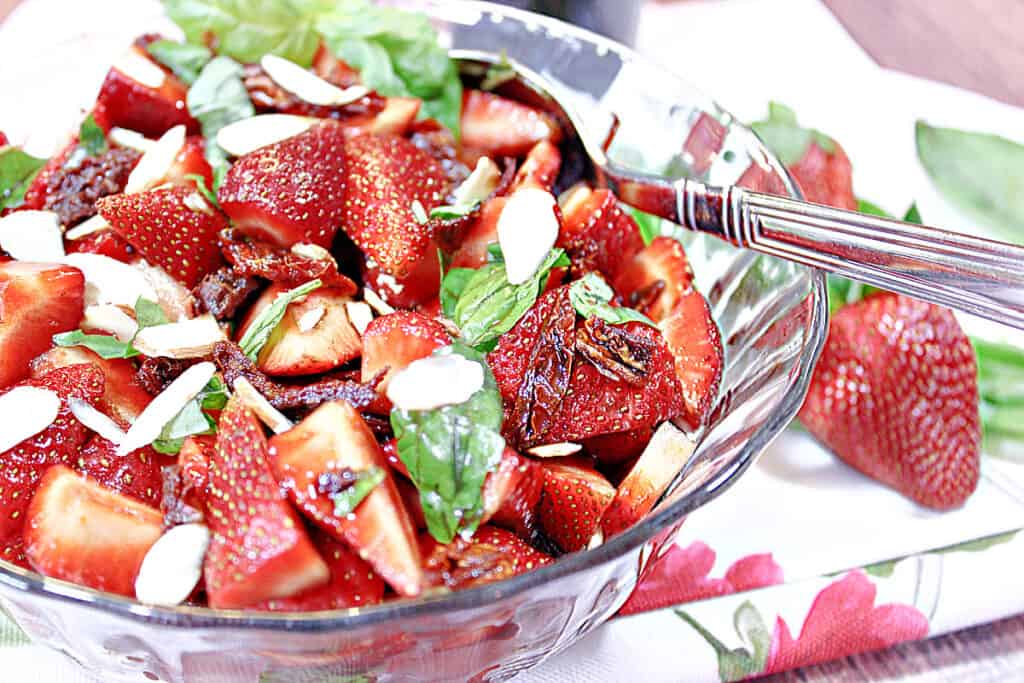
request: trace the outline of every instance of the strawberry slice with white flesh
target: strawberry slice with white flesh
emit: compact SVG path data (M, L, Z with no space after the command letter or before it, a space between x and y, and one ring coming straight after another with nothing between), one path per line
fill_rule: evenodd
M723 370L724 358L720 332L711 314L708 303L701 293L691 287L682 296L679 302L669 315L659 325L669 349L674 357L676 375L682 388L682 396L684 407L683 417L690 426L695 428L706 420L717 396Z
M397 593L404 596L417 596L423 588L422 566L414 528L397 489L383 453L366 423L352 407L342 401L323 404L295 428L271 438L271 461L278 480L292 500L309 519L358 552ZM338 516L333 498L335 483L353 475L371 472L375 467L384 477L348 514Z

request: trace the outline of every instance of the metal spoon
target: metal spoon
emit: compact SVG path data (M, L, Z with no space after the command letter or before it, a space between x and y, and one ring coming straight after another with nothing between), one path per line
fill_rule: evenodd
M595 176L625 203L696 231L709 233L736 246L804 264L874 286L1024 329L1024 248L1015 245L757 192L736 186L714 187L685 178L677 179L642 173L623 167L607 157L603 140L589 139L579 113L554 95L555 88L539 75L521 65L486 52L451 51L465 72L501 62L515 72L515 80L543 99L545 106L562 115L595 170Z

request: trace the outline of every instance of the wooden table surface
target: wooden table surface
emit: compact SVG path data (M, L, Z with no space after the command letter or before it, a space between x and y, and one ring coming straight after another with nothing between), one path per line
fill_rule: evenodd
M970 89L1012 104L1024 107L1024 0L822 0L837 16L854 38L883 66ZM761 679L773 683L850 683L907 680L923 683L967 682L971 683L1024 680L1024 615L935 638ZM0 0L0 19L6 16L20 0Z

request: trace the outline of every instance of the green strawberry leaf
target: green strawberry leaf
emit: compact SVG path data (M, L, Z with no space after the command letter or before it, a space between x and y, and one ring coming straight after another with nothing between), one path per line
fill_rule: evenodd
M484 385L463 404L445 406L431 410L409 411L394 408L391 413L391 423L395 433L399 457L409 470L410 477L419 491L429 532L441 543L448 543L458 534L472 534L479 524L482 512L482 492L485 476L497 468L506 443L500 433L503 417L502 401L494 378L482 354L460 342L435 351L433 356L440 357L456 354L481 365L484 373Z
M78 143L88 156L97 156L104 153L108 150L108 146L105 132L96 122L92 114L88 114L79 127L79 139Z
M276 327L280 324L289 305L297 299L319 288L323 284L318 278L300 286L277 295L272 303L264 309L260 313L248 328L239 343L240 348L251 359L255 361Z
M194 83L202 69L213 57L212 51L204 45L160 39L149 44L146 48L150 55L160 63L171 70L184 84L189 85Z
M570 300L577 312L585 318L596 317L613 324L623 324L629 322L640 322L656 328L655 323L643 314L635 310L624 306L618 307L609 305L615 294L610 286L596 273L587 273L584 277L570 284L569 294Z
M802 127L798 124L795 112L788 107L772 101L769 105L769 114L767 119L752 123L751 127L771 151L787 166L797 163L804 155L812 142L816 144L829 154L835 152L835 142L828 136L816 130Z
M0 210L17 207L23 202L25 193L40 170L45 164L47 160L34 157L13 146L0 147Z
M947 128L933 127L919 120L915 128L918 158L935 186L947 200L976 220L997 231L1007 239L1020 240L1024 234L1024 145L999 136Z

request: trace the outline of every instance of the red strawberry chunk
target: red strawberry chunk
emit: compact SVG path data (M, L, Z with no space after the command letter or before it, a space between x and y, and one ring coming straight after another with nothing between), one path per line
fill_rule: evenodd
M517 171L510 189L509 195L521 187L530 186L537 187L551 193L561 167L561 153L557 146L546 140L536 144L530 151Z
M190 114L186 105L187 88L177 77L164 69L165 77L161 87L154 88L135 80L129 75L113 66L108 73L100 89L94 114L97 123L107 130L113 127L121 127L137 131L148 137L157 138L169 129L179 124L186 125L190 132L198 132L198 123ZM133 45L131 49L140 57L156 64L141 47Z
M383 407L389 409L389 403L384 396L391 377L414 361L431 355L433 351L451 343L451 339L445 328L438 322L419 313L401 310L376 318L368 325L363 334L361 381L368 382L382 372L386 373L376 387L382 401L386 403Z
M656 322L666 317L690 288L693 280L693 274L682 245L677 240L664 236L658 236L634 257L620 272L613 284L614 288L623 298L625 304L640 311Z
M337 230L342 224L346 183L351 174L346 171L346 148L344 130L336 124L325 122L295 136L256 150L238 159L231 167L218 191L218 202L242 234L287 248L297 243L312 243L326 248L330 246Z
M460 124L463 146L477 149L486 154L498 156L521 156L527 154L536 143L543 141L558 142L561 136L559 127L551 116L530 106L482 90L468 90L464 92Z
M70 266L10 261L0 264L0 387L5 387L28 376L30 361L51 347L53 335L76 328L83 314L85 285L84 278L79 270Z
M212 169L205 156L205 143L201 136L196 135L187 137L184 145L175 158L164 177L165 181L177 185L187 185L194 186L196 180L185 177L191 175L197 175L203 178L207 187L212 187Z
M301 511L320 527L358 552L395 591L404 596L417 596L423 587L422 569L414 529L380 447L363 419L347 404L336 401L323 404L293 429L273 437L271 441L271 459L278 481ZM339 473L346 469L357 474L376 466L384 471L385 479L366 496L354 511L344 516L336 516L330 490Z
M41 378L54 369L85 363L91 364L103 373L104 381L103 395L98 404L100 409L126 429L150 402L151 396L137 381L135 368L131 361L126 359L104 359L87 348L80 347L55 347L35 359L31 363L32 378Z
M101 199L97 204L100 213L117 233L131 244L153 265L160 267L187 287L192 287L204 276L220 267L221 258L217 243L217 234L227 227L227 221L221 213L207 203L196 190L186 187L172 187L131 194L123 194Z
M706 420L717 396L724 364L723 350L719 330L713 319L706 299L697 290L690 288L682 297L669 316L659 323L664 337L675 360L675 373L682 388L683 416L691 427L695 428Z
M388 135L361 135L347 140L345 147L348 157L343 220L344 230L355 243L383 272L398 278L407 277L432 247L433 237L428 223L420 223L413 209L413 203L418 202L426 212L441 204L448 191L447 175L438 160L406 139Z
M117 233L110 230L105 230L101 232L91 234L79 239L66 241L66 249L68 253L92 253L106 256L128 264L138 258L138 253L135 248Z
M286 598L328 583L329 569L311 542L300 520L288 504L271 472L267 452L267 442L261 425L239 399L232 398L222 413L219 421L216 446L209 467L209 512L207 520L213 535L204 566L204 574L210 606L217 608L240 608L277 598Z
M440 288L440 264L437 248L431 247L425 251L421 260L415 264L406 276L397 278L382 270L376 262L367 261L363 271L364 285L373 291L392 307L405 309L419 307L437 299Z
M175 458L160 454L149 447L139 449L125 456L115 455L116 445L97 435L92 438L81 450L75 464L75 469L89 478L101 484L106 488L132 498L155 508L159 508L161 503L163 483L161 468L175 464Z
M48 471L33 498L27 517L25 537L26 554L32 567L41 574L97 589L134 598L134 583L145 555L163 532L162 517L158 510L107 489L62 466L55 466Z
M469 541L458 537L447 545L440 544L427 533L420 534L420 547L425 560L425 570L429 585L446 587L453 590L468 588L494 582L530 571L550 563L551 557L535 549L509 531L490 526L480 526Z
M484 509L481 524L489 523L512 531L522 538L530 538L536 526L536 510L540 500L542 485L542 474L538 463L517 453L509 447L503 452L501 461L497 469L486 477L482 494Z
M599 464L609 466L616 466L634 459L640 456L653 434L653 427L646 427L640 429L601 435L584 440L583 445L586 453L594 457Z
M799 185L808 201L844 209L856 210L857 202L852 186L852 166L844 150L838 143L834 143L835 148L833 152L828 152L818 145L816 141L811 141L802 157L788 168Z
M250 609L286 612L295 612L333 610L377 604L382 600L386 584L374 571L372 567L355 553L322 531L317 530L310 533L313 542L330 569L330 581L323 586L310 589L293 597L274 599L252 606Z
M635 255L644 248L643 240L635 220L621 208L615 196L605 188L587 192L584 188L563 211L563 225L557 244L568 251L573 263L573 270L578 272L597 271L611 282L615 280L623 267L631 262Z
M897 490L922 505L940 510L962 506L979 482L981 436L975 356L968 339L950 310L894 294L878 293L842 308L832 318L829 335L800 415L801 422L818 439L851 466Z
M570 457L545 459L540 464L543 471L543 492L538 510L540 527L544 534L566 552L572 552L586 548L599 527L602 516L615 497L615 488L584 457L570 456Z
M495 197L484 202L480 209L479 214L467 231L457 251L453 254L450 267L479 268L487 263L489 245L498 243L497 228L497 223L507 201L507 197Z

